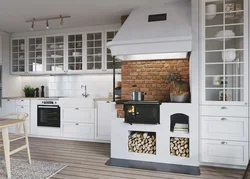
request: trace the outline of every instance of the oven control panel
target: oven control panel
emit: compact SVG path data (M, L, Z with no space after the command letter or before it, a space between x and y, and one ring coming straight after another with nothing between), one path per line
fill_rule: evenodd
M55 101L42 101L42 104L51 104L49 105L57 104L57 102Z

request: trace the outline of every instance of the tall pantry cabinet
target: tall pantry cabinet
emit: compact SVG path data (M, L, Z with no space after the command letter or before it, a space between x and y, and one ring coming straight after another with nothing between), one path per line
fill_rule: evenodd
M248 163L249 155L249 103L248 96L249 92L248 84L249 66L248 62L249 54L248 55L249 47L249 4L248 0L205 0L200 2L200 27L201 63L200 67L201 79L200 124L200 161L205 164L234 165L244 166Z

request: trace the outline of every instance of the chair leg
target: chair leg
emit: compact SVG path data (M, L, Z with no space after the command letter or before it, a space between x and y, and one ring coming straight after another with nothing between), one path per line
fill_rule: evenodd
M4 152L6 165L7 178L11 178L10 160L10 144L8 131L8 127L4 127L6 128L2 128L2 136L4 148Z
M27 153L29 162L29 164L31 164L31 160L30 151L28 137L27 133L26 122L24 122L23 125L24 132L27 149Z

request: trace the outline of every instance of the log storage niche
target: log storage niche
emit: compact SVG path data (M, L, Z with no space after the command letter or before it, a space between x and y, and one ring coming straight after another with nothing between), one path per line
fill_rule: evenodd
M156 155L156 133L154 132L142 132L130 131L130 133L128 137L128 151L131 152L147 154L151 154Z

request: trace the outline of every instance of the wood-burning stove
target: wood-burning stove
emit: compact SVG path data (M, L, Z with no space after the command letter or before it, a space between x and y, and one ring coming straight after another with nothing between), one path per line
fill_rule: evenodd
M160 104L162 104L158 101L129 101L124 103L125 119L125 123L134 124L132 123L149 124L160 124Z

